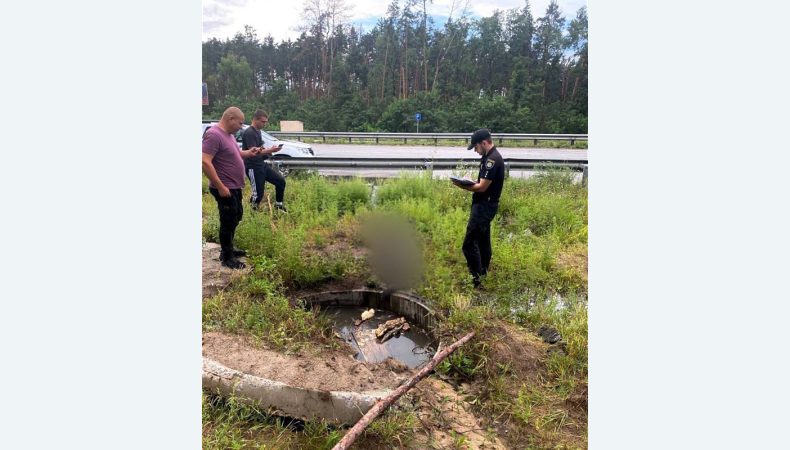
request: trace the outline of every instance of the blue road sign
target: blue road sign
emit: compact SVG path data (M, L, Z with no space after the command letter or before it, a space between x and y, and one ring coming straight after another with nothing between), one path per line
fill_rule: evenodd
M417 122L421 121L422 116L420 112L417 112L415 115L415 119Z

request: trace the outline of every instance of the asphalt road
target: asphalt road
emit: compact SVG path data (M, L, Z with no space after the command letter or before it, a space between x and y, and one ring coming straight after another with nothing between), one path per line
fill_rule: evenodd
M378 157L385 158L475 158L480 157L472 150L467 150L463 147L410 146L365 145L349 144L317 144L311 144L316 157L331 157L374 158ZM551 158L573 160L587 160L587 149L526 148L511 148L503 146L497 148L504 158Z
M405 172L415 173L417 171L382 169L358 169L354 170L344 169L324 169L317 171L320 175L333 177L351 177L374 178L393 178L398 177ZM432 174L432 178L437 179L446 179L452 176L464 176L475 180L477 175L477 170L468 169L470 170L464 171L434 170ZM511 170L508 177L525 179L536 175L538 172L530 170ZM574 181L579 182L582 180L582 173L574 173L573 176Z

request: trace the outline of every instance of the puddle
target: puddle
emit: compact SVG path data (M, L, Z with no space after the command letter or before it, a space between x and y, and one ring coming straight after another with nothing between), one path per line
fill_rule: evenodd
M357 351L356 360L376 363L391 357L403 363L412 369L422 366L431 359L436 350L436 342L421 328L416 324L409 322L410 329L404 332L398 337L393 337L381 344L375 336L375 329L386 321L402 317L388 310L375 309L374 317L363 322L358 326L354 326L354 321L360 319L361 314L367 309L362 307L329 307L323 311L334 323L335 328L342 338Z
M542 293L538 294L534 293L529 295L528 299L523 299L519 302L510 305L509 309L511 317L516 318L520 315L525 314L530 310L539 304L552 304L554 311L559 312L565 309L572 300L577 300L586 301L586 297L566 297L557 293L546 294Z

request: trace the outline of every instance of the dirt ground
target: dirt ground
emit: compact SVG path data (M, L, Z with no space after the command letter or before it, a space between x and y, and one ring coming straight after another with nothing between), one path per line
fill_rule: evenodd
M449 384L435 377L430 377L423 380L413 389L414 395L418 402L417 418L422 426L415 436L414 448L426 448L443 449L456 448L457 436L463 436L465 448L470 449L508 449L493 431L489 431L482 421L475 416L471 403L464 398L463 391L457 391Z
M534 333L512 324L501 321L497 321L485 331L488 343L493 341L488 357L486 370L491 374L506 368L510 382L505 387L507 396L516 399L522 386L531 387L545 386L547 375L546 362L550 351L557 347L546 343ZM567 425L553 435L537 430L532 422L526 428L516 423L515 419L506 415L497 418L485 417L483 423L496 429L498 434L509 448L522 448L525 442L530 440L530 434L534 435L540 432L542 445L560 448L587 448L587 384L580 384L566 400L557 399L544 405L535 408L535 414L563 411L567 414ZM473 381L467 390L475 397L487 397L490 391L484 379ZM494 335L498 339L490 339Z
M391 359L383 363L373 364L355 361L353 349L288 355L274 351L240 336L217 332L205 332L203 336L203 354L233 369L300 387L331 391L362 391L395 388L415 373L400 363ZM419 422L414 442L408 448L441 449L450 448L491 449L524 448L530 434L539 433L531 425L524 429L507 416L491 417L475 399L484 400L490 393L485 376L461 383L456 380L443 380L435 373L421 381L392 407L413 410ZM511 381L506 388L510 397L515 399L521 386L545 383L546 363L549 347L534 333L503 321L496 321L477 338L489 343L487 366L492 372L506 367ZM545 406L553 411L567 411L570 424L557 435L540 441L544 444L568 448L587 447L587 384L578 386L566 400ZM222 268L218 260L220 245L209 243L203 246L203 298L209 297L249 272ZM359 277L287 293L290 298L321 291L350 289L366 287L370 280ZM576 259L569 259L568 265L575 265Z
M221 363L226 366L249 374L285 383L297 387L327 391L352 391L361 392L371 390L394 389L403 381L410 377L413 372L400 362L390 359L378 364L371 364L355 360L353 356L355 352L350 348L345 350L288 355L274 351L253 343L245 337L216 332L203 333L203 355Z
M220 244L207 242L202 246L202 298L207 298L213 296L219 291L224 289L233 281L245 275L251 271L249 264L247 268L242 270L236 270L227 268L222 266L219 260L220 248ZM241 261L246 263L246 258L239 258Z
M508 449L523 448L536 431L530 426L526 430L506 415L495 417L483 410L477 401L486 398L488 386L485 377L465 382L444 379L439 374L434 374L421 381L394 405L392 409L411 410L418 420L415 438L406 448L435 449L461 448L468 449ZM206 332L203 336L203 354L227 366L244 372L301 387L321 390L360 391L395 388L416 372L393 360L377 364L364 363L353 359L354 351L350 348L338 351L325 350L309 354L286 355L253 343L248 338L219 332ZM497 321L485 332L487 343L492 334L499 337L491 346L488 353L488 365L492 367L506 367L512 381L507 387L509 396L515 398L523 385L538 385L545 382L545 362L550 346L533 333L508 323ZM540 442L561 448L586 448L587 388L586 384L580 387L565 401L545 406L554 410L561 409L568 411L571 424L558 434L542 437Z

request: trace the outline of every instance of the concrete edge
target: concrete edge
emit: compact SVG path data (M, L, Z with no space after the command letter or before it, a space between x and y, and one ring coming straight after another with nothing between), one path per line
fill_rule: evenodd
M251 375L229 368L214 360L203 356L202 375L203 388L224 396L233 395L245 402L266 409L275 409L281 415L305 420L322 419L338 424L354 425L378 400L392 392L388 390L360 392L323 391L300 388L283 383Z

